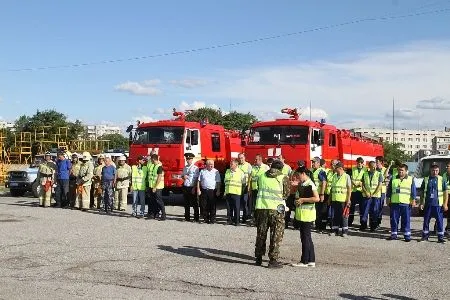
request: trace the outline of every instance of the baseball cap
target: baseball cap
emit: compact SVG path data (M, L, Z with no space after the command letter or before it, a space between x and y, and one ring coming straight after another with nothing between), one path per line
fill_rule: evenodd
M311 161L315 162L319 162L320 164L320 159L321 161L320 157L316 157L318 156L314 157Z

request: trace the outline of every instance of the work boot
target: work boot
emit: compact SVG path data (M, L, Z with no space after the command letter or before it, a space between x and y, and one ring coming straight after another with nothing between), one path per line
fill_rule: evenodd
M257 256L255 260L255 265L257 266L261 266L262 264L262 256Z
M281 263L276 260L270 260L268 266L268 268L277 269L281 268L283 267Z

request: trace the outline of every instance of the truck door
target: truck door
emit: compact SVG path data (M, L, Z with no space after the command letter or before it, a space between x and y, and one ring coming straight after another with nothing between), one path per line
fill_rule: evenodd
M200 133L198 129L185 129L185 140L184 153L193 153L195 156L194 161L200 160L201 156L201 148Z
M311 128L311 132L310 137L311 135L310 146L310 159L312 159L317 156L318 157L322 158L322 150L324 138L323 137L323 130L316 128Z

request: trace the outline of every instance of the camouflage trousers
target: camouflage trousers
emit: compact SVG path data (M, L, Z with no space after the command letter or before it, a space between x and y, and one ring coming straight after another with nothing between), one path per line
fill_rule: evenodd
M104 207L105 211L110 211L113 209L114 201L114 193L113 182L111 181L105 181L103 182L102 183L103 194L102 196L104 204Z
M266 249L267 232L270 228L270 243L269 247L268 256L271 261L277 260L280 252L279 250L280 244L283 238L285 225L285 219L284 213L280 213L276 210L258 209L255 212L255 224L257 228L257 234L255 246L255 257L257 257L265 255Z

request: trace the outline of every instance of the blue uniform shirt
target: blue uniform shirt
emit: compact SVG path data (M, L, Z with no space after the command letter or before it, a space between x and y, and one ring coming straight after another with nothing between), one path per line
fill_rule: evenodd
M428 186L427 191L425 197L425 206L440 206L439 204L439 200L437 190L437 184L438 182L437 177L431 177L430 175L428 182ZM443 193L447 188L447 184L444 180L441 189L441 193ZM425 183L424 181L421 188L424 189Z
M323 170L319 172L318 177L319 181L321 181L322 182L327 180L327 176L325 170L324 172Z
M67 159L60 160L58 159L56 163L57 167L57 179L64 180L69 180L70 171L72 166L71 161Z
M416 193L416 188L414 180L412 180L411 189L410 195L411 195L410 199L413 200L415 199L417 194ZM388 186L387 187L387 192L386 194L388 198L391 198L392 194L392 182L393 178L391 178ZM397 178L399 178L398 174L396 177ZM408 178L408 174L407 176L404 178Z

